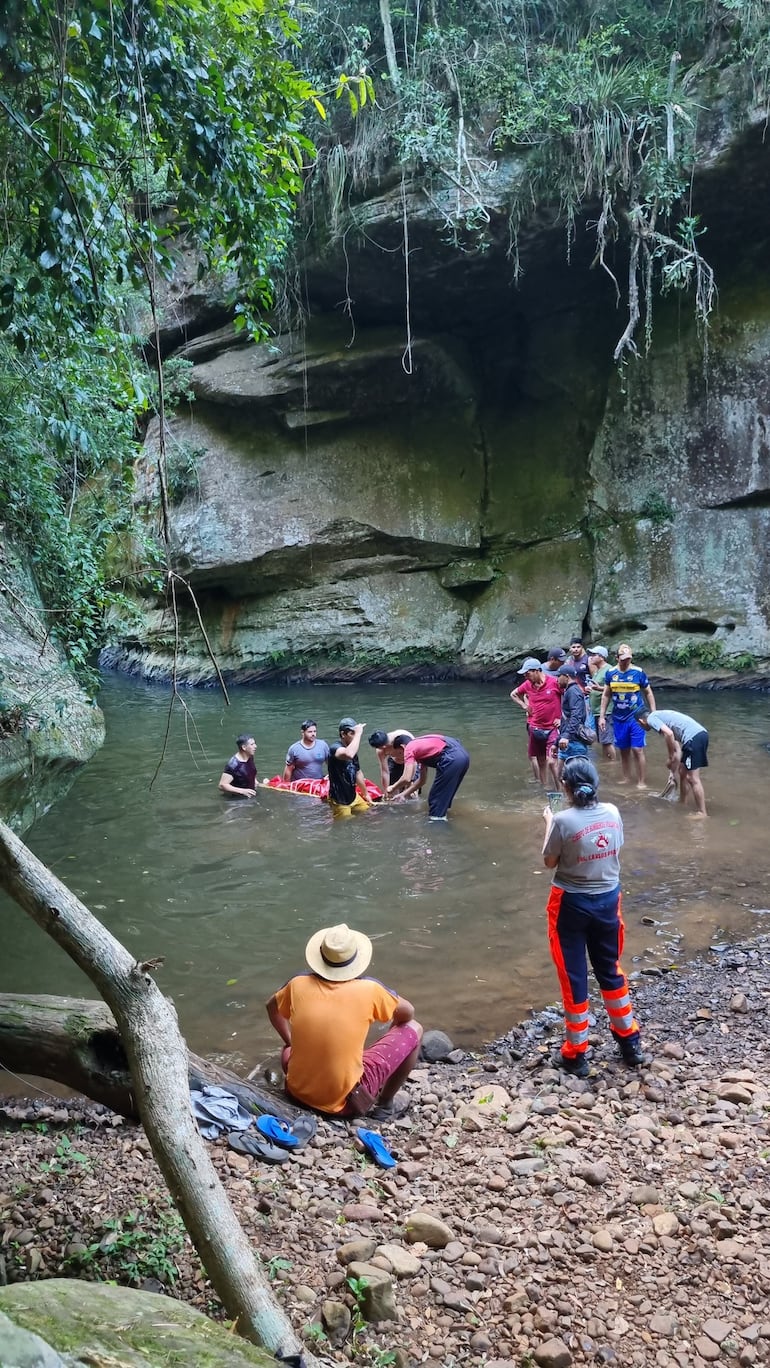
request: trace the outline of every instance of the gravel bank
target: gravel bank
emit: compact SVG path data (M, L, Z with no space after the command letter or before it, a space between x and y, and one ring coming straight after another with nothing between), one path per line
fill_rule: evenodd
M426 1065L410 1081L411 1108L405 1117L381 1128L399 1163L394 1171L379 1170L357 1151L349 1127L321 1122L314 1142L278 1169L213 1145L218 1170L292 1321L318 1353L363 1364L520 1365L566 1368L572 1363L694 1368L716 1362L745 1368L770 1362L770 1092L766 1022L770 1004L769 936L748 945L726 947L684 972L637 979L633 992L650 1063L632 1074L617 1061L603 1020L597 1021L590 1078L566 1078L550 1065L561 1034L558 1014L549 1010L460 1064ZM91 1105L12 1101L0 1107L0 1282L68 1275L111 1279L180 1297L215 1316L219 1307L172 1209L142 1131Z

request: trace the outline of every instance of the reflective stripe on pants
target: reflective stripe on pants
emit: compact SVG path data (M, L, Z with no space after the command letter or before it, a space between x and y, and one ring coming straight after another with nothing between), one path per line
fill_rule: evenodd
M624 936L624 927L621 914L622 902L620 889L594 895L572 893L553 886L547 903L549 946L559 979L565 1017L565 1042L561 1052L568 1059L586 1051L588 1040L588 963L589 959L601 991L612 1029L619 1038L638 1034L638 1026L634 1018L627 980L620 965Z

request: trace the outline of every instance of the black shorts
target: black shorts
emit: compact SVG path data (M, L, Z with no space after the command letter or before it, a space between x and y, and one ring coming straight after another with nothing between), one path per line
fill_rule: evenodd
M705 729L699 732L682 746L682 762L687 772L708 767L708 754L709 734Z

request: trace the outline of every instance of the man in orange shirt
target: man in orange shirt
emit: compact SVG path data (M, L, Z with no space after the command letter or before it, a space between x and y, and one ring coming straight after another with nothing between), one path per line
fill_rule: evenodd
M290 979L266 1004L269 1020L283 1041L282 1062L289 1096L316 1110L346 1118L370 1114L379 1120L394 1115L393 1099L417 1061L423 1029L414 1019L413 1005L371 977L362 977L372 958L372 943L368 937L342 924L314 933L304 951L309 970ZM384 1035L368 1048L364 1048L369 1026L375 1021L391 1023Z

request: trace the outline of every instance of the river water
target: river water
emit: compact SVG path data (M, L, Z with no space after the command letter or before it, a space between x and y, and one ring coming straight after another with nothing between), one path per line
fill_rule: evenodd
M258 688L233 692L229 709L215 692L189 692L173 712L166 754L156 779L170 707L166 690L108 677L100 698L107 720L107 743L63 799L28 834L28 844L138 958L166 957L157 982L174 999L189 1046L237 1067L253 1064L276 1049L262 1006L270 993L304 965L304 944L318 927L345 920L374 938L373 973L413 1002L420 1020L470 1047L495 1036L557 996L555 973L548 958L544 914L549 877L540 864L543 796L528 774L523 716L510 702L506 686L456 683L420 686ZM711 731L711 765L704 775L711 819L698 823L655 795L666 779L664 743L648 737L649 794L617 786L619 767L600 764L603 797L620 803L626 831L623 873L628 971L681 964L710 944L766 928L769 914L770 697L753 694L658 691L658 704L693 713ZM473 759L447 824L428 824L423 802L407 802L337 821L318 800L268 791L249 802L227 802L217 792L218 778L241 730L256 735L259 777L281 772L286 749L306 714L318 718L319 736L334 737L341 715L365 718L367 730L404 726L415 733L439 730L460 737ZM0 899L0 990L94 996L92 987L65 955L12 902ZM378 780L376 757L364 742L362 762L367 777Z

